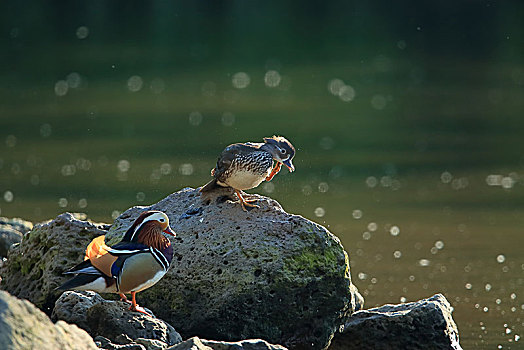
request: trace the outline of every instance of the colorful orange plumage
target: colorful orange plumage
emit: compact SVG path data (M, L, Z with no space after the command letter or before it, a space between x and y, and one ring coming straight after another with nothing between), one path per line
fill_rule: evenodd
M93 258L97 258L107 253L109 248L105 243L105 235L102 235L92 240L92 241L88 246L86 249L84 260L87 260Z

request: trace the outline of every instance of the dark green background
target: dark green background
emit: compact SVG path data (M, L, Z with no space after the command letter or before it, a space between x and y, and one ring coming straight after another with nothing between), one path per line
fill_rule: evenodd
M84 212L94 220L110 222L115 215L133 205L153 203L180 188L205 184L219 152L230 142L257 141L277 133L289 138L297 148L296 172L290 175L285 168L272 182L251 191L275 197L290 212L302 214L331 228L351 255L352 277L366 298L366 306L419 299L442 291L453 305L464 348L519 348L514 336L522 335L524 270L523 239L524 97L524 3L519 1L263 1L51 1L5 1L0 3L0 215L37 221L51 218L64 211ZM329 92L328 83L339 78L355 90L354 100L346 102ZM234 88L232 78L237 72L247 72L251 83L244 89ZM282 80L277 87L266 87L263 77L270 69L278 72ZM132 76L141 77L141 90L132 92L127 85ZM487 185L490 174L504 180L507 187ZM234 124L223 124L223 113L234 114ZM58 93L69 75L71 85L63 96ZM190 123L190 114L203 116L198 126ZM399 236L389 234L393 225L400 228ZM70 78L80 76L78 88ZM420 266L421 259L428 259L429 266ZM128 171L117 168L128 161ZM78 36L85 26L87 37Z

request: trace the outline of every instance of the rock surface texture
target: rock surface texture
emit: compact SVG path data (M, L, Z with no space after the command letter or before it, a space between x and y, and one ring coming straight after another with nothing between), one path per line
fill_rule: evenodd
M3 217L0 217L0 258L7 257L7 254L10 248L13 244L21 242L22 238L25 233L29 231L33 228L33 224L30 222L22 219L16 218L11 219Z
M55 324L41 311L29 302L25 300L20 300L6 292L0 290L0 348L8 350L45 349L82 350L97 350L98 348L88 334L83 330L74 325L67 324L66 322L60 321Z
M58 299L55 304L51 317L52 321L62 320L68 323L74 324L91 334L91 330L87 321L87 315L88 309L92 307L93 305L105 302L104 298L95 292L89 291L65 291Z
M111 343L124 344L142 344L147 349L159 349L179 343L182 339L172 326L159 319L136 312L129 312L129 304L118 301L107 301L95 292L85 292L67 291L62 294L55 305L52 318L75 324L87 331L93 338L102 337L107 338Z
M276 345L270 344L263 340L259 339L253 339L236 342L224 342L205 340L197 337L193 337L185 341L169 348L166 350L286 350L286 348L280 345Z
M345 324L342 332L335 335L329 350L349 350L353 349L366 350L455 350L462 349L459 343L458 329L452 318L452 309L449 303L443 295L437 294L430 298L410 303L395 305L385 305L381 307L356 312Z
M50 314L58 297L62 293L54 290L54 289L70 278L61 274L83 260L86 248L90 241L97 236L106 233L107 225L98 225L88 222L75 219L69 212L60 215L55 219L46 223L36 225L29 233L25 234L21 243L10 250L6 264L0 270L0 275L3 279L0 288L16 296L30 301L46 313Z
M246 195L247 199L254 199L260 207L245 213L229 189L219 190L204 198L197 190L188 188L175 193L150 207L134 207L123 213L115 222L106 236L106 242L112 244L119 241L131 223L143 210L162 210L169 216L171 227L178 233L174 243L174 259L169 273L153 287L138 294L138 302L150 308L159 317L170 323L186 338L197 335L204 338L230 341L257 338L296 349L322 349L327 347L335 331L356 310L362 307L362 299L351 282L348 257L338 239L323 227L300 216L286 213L276 201L257 195Z

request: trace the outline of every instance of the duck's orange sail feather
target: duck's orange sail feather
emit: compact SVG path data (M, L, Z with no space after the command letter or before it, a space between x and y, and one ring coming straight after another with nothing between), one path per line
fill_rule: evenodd
M97 237L88 245L84 259L84 260L97 258L107 253L109 248L105 243L105 235L104 235Z

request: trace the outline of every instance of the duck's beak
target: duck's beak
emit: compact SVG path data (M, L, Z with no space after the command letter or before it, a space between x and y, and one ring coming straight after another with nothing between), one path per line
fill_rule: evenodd
M291 159L287 159L283 161L283 164L288 168L290 172L293 172L295 169L294 165L292 163Z
M171 226L166 226L168 227L164 230L162 231L165 233L173 236L176 237L176 233L169 227Z

